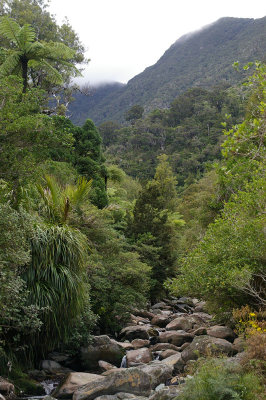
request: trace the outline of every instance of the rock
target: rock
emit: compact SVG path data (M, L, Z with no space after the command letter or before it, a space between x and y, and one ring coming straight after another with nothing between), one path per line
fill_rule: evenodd
M182 353L178 352L177 353L165 359L161 362L173 368L173 372L176 373L181 372L183 369L185 364L181 356L181 354Z
M71 370L62 366L57 362L52 360L43 360L41 363L41 367L46 373L51 374L65 374L71 372Z
M33 379L39 381L41 381L45 379L46 378L46 374L45 371L41 370L29 370L31 371L27 371L28 375Z
M180 352L181 352L191 344L188 342L187 342L185 343L180 347L178 348Z
M165 316L165 314L161 314L154 316L151 322L153 325L161 327L165 327L169 322L170 318L168 312Z
M126 350L130 350L134 349L133 345L129 342L117 342L118 345L122 347L122 348Z
M65 379L56 389L53 393L52 392L53 397L60 398L71 398L74 392L79 388L84 385L86 385L96 380L100 382L100 381L104 379L104 377L100 375L93 374L80 372L71 372Z
M134 324L149 324L150 320L149 319L131 314L130 318L131 324L132 326L132 322Z
M152 306L151 307L152 310L159 309L163 309L168 306L167 305L165 302L159 302L161 303L157 303Z
M206 310L206 302L204 301L199 301L201 302L197 302L195 305L195 312L205 312Z
M154 394L150 397L149 396L149 400L167 400L178 399L178 397L181 392L181 388L178 386L166 386Z
M132 344L132 345L135 350L146 346L147 348L150 344L149 340L139 339L134 339L131 344Z
M63 363L69 360L70 360L71 357L67 354L66 353L52 352L53 353L49 353L48 356L49 360L52 360L58 363Z
M157 344L156 344L149 349L153 352L154 352L158 351L171 349L172 350L179 351L179 348L176 346L172 344L168 343L159 343Z
M171 377L172 371L172 367L160 362L152 362L150 364L132 368L115 370L106 372L105 376L100 377L104 379L96 379L92 382L78 389L73 396L73 400L92 400L100 396L109 395L114 395L117 393L122 392L129 393L146 397L150 395L151 391L161 383L164 382Z
M233 345L234 352L235 351L239 353L243 352L245 349L246 342L245 342L244 338L240 337L238 337L234 340Z
M193 318L195 318L199 317L200 319L200 321L202 321L207 324L208 324L213 317L211 315L204 312L197 312L193 314Z
M138 316L140 316L144 318L148 318L150 321L154 316L154 314L153 313L146 310L134 310L134 314Z
M193 299L192 299L188 297L182 297L178 299L177 299L175 303L176 304L185 304L191 307L194 307Z
M95 336L92 343L86 347L81 348L81 363L83 368L88 370L97 369L98 365L98 361L102 360L110 363L116 366L120 366L122 358L125 354L125 349L121 346L114 340L110 339L106 334L101 336Z
M190 322L189 319L184 317L179 317L174 319L166 326L166 330L182 330L186 331L192 328L193 324L191 320Z
M208 329L207 330L207 334L210 336L227 340L231 342L233 342L236 336L232 329L228 327L224 326L214 325L216 326L213 326Z
M105 361L101 360L98 363L98 364L101 369L101 370L106 371L113 369L114 369L118 368L113 365Z
M232 344L226 340L205 335L201 336L196 336L193 341L186 349L182 351L181 355L185 363L189 360L197 359L200 355L221 354L232 354L233 352Z
M177 351L169 349L168 350L164 350L164 351L160 353L160 358L163 359L164 359L171 356L176 354L177 352Z
M0 393L0 400L6 400L4 396Z
M5 394L9 395L15 391L14 385L7 380L1 377L0 378L0 392Z
M200 327L198 328L192 332L195 336L206 335L207 335L207 329L204 327Z
M127 363L128 367L130 367L140 363L148 363L153 360L152 359L151 351L147 348L140 348L140 349L128 351L126 356L127 358Z
M192 341L194 337L193 335L185 332L186 331L180 330L178 331L172 331L162 332L159 337L161 343L165 343L167 342L175 345L176 346L181 346L183 343Z
M135 326L129 326L122 329L120 335L121 337L130 340L128 341L132 341L134 339L142 339L146 340L149 339L149 334L148 332L153 328L149 325L139 325Z
M141 396L137 396L133 394L121 392L114 395L105 395L97 397L95 400L128 400L126 399L135 400L148 400L148 398L146 397Z

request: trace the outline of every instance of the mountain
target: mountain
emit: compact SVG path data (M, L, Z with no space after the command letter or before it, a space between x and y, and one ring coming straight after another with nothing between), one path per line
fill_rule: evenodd
M232 64L238 60L241 66L250 61L265 60L266 48L266 17L257 19L225 17L220 19L214 23L205 27L198 31L183 36L174 43L154 65L149 67L129 81L126 85L113 84L101 87L101 94L89 97L79 96L70 108L73 115L73 120L77 120L74 110L82 110L82 119L91 118L97 124L110 120L123 121L124 114L132 105L139 104L144 106L146 112L156 108L167 108L176 97L191 87L201 87L208 88L221 82L231 85L235 84L243 79L243 75L233 69Z

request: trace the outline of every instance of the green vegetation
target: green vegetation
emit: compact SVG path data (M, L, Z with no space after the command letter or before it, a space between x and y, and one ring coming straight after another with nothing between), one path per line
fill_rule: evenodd
M52 66L67 84L77 72L76 66L83 58L82 46L69 24L58 27L41 0L14 0L0 3L0 30L6 34L1 39L0 69L0 239L0 374L9 376L7 362L12 361L12 373L17 389L38 394L39 387L25 379L24 370L37 367L39 360L46 357L50 351L67 351L73 354L89 343L92 332L117 334L135 308L147 306L148 302L159 301L168 294L197 296L208 301L208 306L220 314L220 318L234 318L236 329L243 329L252 348L247 351L243 369L239 370L221 360L208 362L200 367L195 377L188 382L180 399L251 399L251 387L260 400L260 383L253 366L262 372L265 364L263 349L265 338L262 307L265 303L265 262L263 229L265 220L265 64L255 63L255 70L243 89L222 85L206 89L198 87L191 88L176 98L168 109L156 109L143 116L143 107L137 104L129 109L126 117L128 124L122 126L114 122L105 122L98 129L90 118L79 128L64 116L65 105L57 95L66 91L61 81L53 81L48 70L32 62L35 48L47 50L46 43L69 54L62 64L49 58ZM21 68L11 68L12 75L5 76L14 59L20 67L24 50L27 54L28 74L21 74ZM10 27L16 34L17 42L7 51ZM55 94L57 106L51 110L50 95ZM37 36L33 33L41 20L45 22Z

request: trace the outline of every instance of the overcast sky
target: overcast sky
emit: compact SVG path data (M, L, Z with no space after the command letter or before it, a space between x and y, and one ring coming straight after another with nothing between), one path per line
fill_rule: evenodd
M205 25L213 22L222 17L262 18L266 13L266 0L50 0L50 12L56 16L57 21L61 23L65 15L87 49L87 57L92 59L84 72L85 81L91 84L100 82L115 81L126 82L149 66L154 64L173 43L184 34L199 29Z

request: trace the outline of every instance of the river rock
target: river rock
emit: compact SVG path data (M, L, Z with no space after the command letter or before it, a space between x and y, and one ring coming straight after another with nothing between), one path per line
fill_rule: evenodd
M226 340L205 335L201 336L196 336L190 345L186 349L182 351L181 355L185 363L189 360L193 360L197 359L200 355L219 354L232 354L233 352L232 344Z
M135 339L142 339L146 340L149 339L149 331L153 328L149 325L138 325L136 326L129 326L122 329L120 335L121 337L131 341Z
M152 310L159 309L163 309L167 307L168 307L166 303L164 302L159 302L161 303L157 303L152 306L151 307Z
M52 392L53 397L60 398L71 398L74 392L80 387L88 384L95 381L95 380L100 381L104 379L104 377L100 375L93 374L80 372L71 372L65 379L56 389L53 393Z
M182 371L184 367L184 363L185 364L181 356L182 353L178 352L177 353L173 355L162 360L162 363L164 363L172 368L173 368L174 373L177 373Z
M124 349L126 350L130 350L134 349L133 345L129 342L115 342Z
M0 393L0 400L6 400L4 396Z
M239 353L243 352L245 349L246 343L244 338L242 337L238 337L234 340L233 345L234 352L235 351Z
M95 400L148 400L148 398L146 397L141 396L137 396L133 394L121 392L114 395L105 395L97 397Z
M150 344L149 340L139 339L134 339L131 343L134 349L139 349L143 347L148 347Z
M129 326L133 324L133 325L142 324L149 324L150 320L147 318L142 317L140 316L136 316L132 314L131 314L130 318L131 324Z
M179 351L179 347L176 346L172 344L168 343L158 343L156 344L149 349L153 352L162 351L169 349L177 351Z
M72 371L70 369L63 367L57 362L52 360L43 360L41 363L41 367L46 373L51 374L65 374Z
M134 310L134 315L140 316L144 318L148 318L150 321L154 316L154 314L153 313L146 310Z
M166 330L182 330L186 331L192 328L193 324L188 318L183 317L179 317L174 319L166 326Z
M161 314L154 316L152 320L151 321L152 324L156 326L163 327L164 327L169 323L170 319L168 312L167 314Z
M7 380L1 377L0 378L0 392L6 394L10 395L8 394L14 393L15 390L14 385Z
M99 366L102 371L106 371L114 369L118 368L117 367L105 361L101 360L98 363Z
M126 369L119 369L107 372L105 376L100 377L104 379L96 379L92 382L78 389L73 396L73 400L92 400L100 396L107 395L114 395L120 392L131 393L140 396L148 397L153 389L161 383L164 382L171 377L172 371L172 367L166 364L159 362L153 362L149 364Z
M195 336L206 335L207 335L207 329L204 327L200 327L198 328L192 332Z
M210 336L227 340L231 342L233 342L236 336L232 329L228 327L215 325L216 326L213 326L208 329L207 330L207 334Z
M105 335L100 336L95 336L92 343L86 347L82 347L80 355L81 359L81 363L83 368L88 370L97 369L99 360L106 361L116 366L120 366L122 358L125 354L125 349L121 346L116 341L111 339Z
M152 359L151 351L147 348L140 348L140 349L128 351L126 356L127 358L127 363L128 367L130 367L140 363L148 363L153 360Z
M195 305L195 312L205 312L206 310L206 302L202 301L198 302Z
M177 353L177 351L169 349L165 350L160 353L160 358L163 359L167 358Z
M183 343L192 341L194 337L195 336L182 330L177 330L179 331L172 331L162 332L159 337L161 343L170 343L175 345L176 346L181 346Z
M154 394L150 397L149 396L149 400L167 400L178 399L178 397L181 392L181 388L176 386L166 386Z

